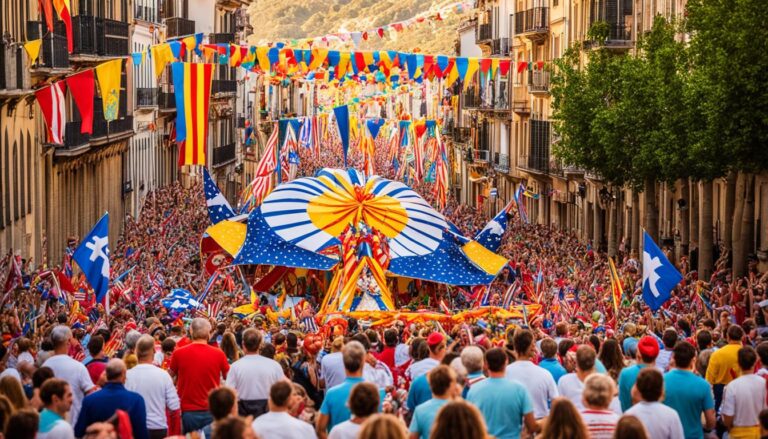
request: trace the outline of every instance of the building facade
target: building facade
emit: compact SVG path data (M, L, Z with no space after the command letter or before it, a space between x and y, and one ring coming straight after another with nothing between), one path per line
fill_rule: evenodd
M730 248L733 234L736 177L717 179L711 185L693 181L679 181L672 185L657 183L651 189L638 193L625 188L610 188L599 176L559 163L551 152L558 139L552 123L550 84L552 61L562 56L569 47L577 43L586 51L599 44L589 40L589 28L598 21L608 23L608 36L603 47L621 53L636 51L638 37L651 28L654 16L676 17L684 13L685 0L479 0L475 18L464 23L459 30L457 51L460 56L502 56L513 60L508 78L498 77L496 85L480 75L462 91L454 87L453 120L448 129L458 161L454 168L454 192L463 203L482 206L490 215L509 201L520 182L536 197L526 198L527 212L531 222L553 225L576 233L579 238L613 254L622 243L626 250L639 255L644 224L654 220L659 231L658 240L680 258L707 241ZM746 250L757 257L761 266L768 269L768 233L764 225L768 215L768 176L765 172L745 181L745 204L751 201L746 222L752 226ZM712 213L711 237L698 226ZM499 99L502 80L507 82L507 100Z

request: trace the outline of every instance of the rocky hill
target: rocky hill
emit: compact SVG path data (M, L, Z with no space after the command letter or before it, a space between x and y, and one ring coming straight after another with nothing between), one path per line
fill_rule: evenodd
M255 0L249 7L249 17L254 31L248 42L255 44L271 41L281 41L318 36L343 31L361 31L408 19L424 12L454 2L440 1L408 0L301 0L295 3L270 0ZM370 35L367 41L360 42L360 50L391 50L412 51L419 48L422 53L439 54L453 54L457 35L457 27L460 21L469 18L469 14L446 13L441 21L426 20L400 32L387 32L383 40L376 35Z

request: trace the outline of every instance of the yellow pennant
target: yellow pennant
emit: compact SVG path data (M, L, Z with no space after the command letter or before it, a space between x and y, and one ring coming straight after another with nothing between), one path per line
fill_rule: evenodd
M479 62L476 57L472 57L468 59L468 66L466 74L463 80L463 89L466 91L474 75L477 71L479 67Z
M25 43L24 47L29 56L30 60L30 65L34 65L39 55L40 50L42 41L42 39L35 39L37 40L32 40Z
M455 64L456 63L454 63L445 81L445 82L444 86L447 88L451 86L458 78L459 76L457 68Z
M500 59L498 58L493 58L491 64L491 79L495 78L497 69L498 69L500 63Z
M263 72L270 72L270 62L268 56L268 52L269 48L264 46L259 46L256 50L256 56L259 65Z
M168 43L163 43L157 45L151 46L151 55L155 69L155 73L158 78L161 76L166 65L174 59L173 54L170 47Z

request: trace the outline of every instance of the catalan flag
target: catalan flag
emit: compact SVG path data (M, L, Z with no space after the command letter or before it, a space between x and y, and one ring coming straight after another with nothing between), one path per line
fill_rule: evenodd
M613 262L612 258L609 258L609 271L611 287L611 292L615 315L618 315L618 308L623 296L623 291L618 273Z
M180 143L179 156L179 166L186 165L206 165L206 141L208 132L209 104L213 72L213 64L191 63L172 62L172 77L175 91L177 111L176 128L176 141Z

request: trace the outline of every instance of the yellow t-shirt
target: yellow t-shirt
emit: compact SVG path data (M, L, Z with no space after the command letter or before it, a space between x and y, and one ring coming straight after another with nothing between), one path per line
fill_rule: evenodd
M740 344L729 344L719 349L711 354L706 373L706 379L711 385L722 384L726 385L734 379L739 377L741 372L738 363L738 352L743 346Z

